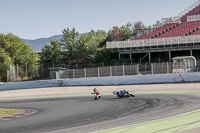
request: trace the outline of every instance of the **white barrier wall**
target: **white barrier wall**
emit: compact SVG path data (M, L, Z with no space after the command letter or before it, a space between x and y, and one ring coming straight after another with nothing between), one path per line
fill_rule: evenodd
M200 73L184 73L182 74L173 74L153 75L144 75L138 76L140 75L132 76L127 76L113 77L109 77L89 78L69 79L52 80L34 81L22 82L10 83L0 84L0 90L7 90L24 89L37 88L52 87L71 86L85 86L112 85L125 85L142 84L161 83L172 83L191 82L196 82L200 81Z
M53 87L57 87L61 85L59 80L42 80L40 81L34 81L20 82L10 83L0 84L0 90L10 90L23 89L38 88Z

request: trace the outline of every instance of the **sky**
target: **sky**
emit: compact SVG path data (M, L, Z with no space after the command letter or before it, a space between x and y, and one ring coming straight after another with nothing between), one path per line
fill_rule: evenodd
M54 35L61 35L63 29L75 27L79 33L84 33L88 32L92 29L96 31L99 30L103 30L107 32L114 26L121 26L126 24L129 22L133 23L137 21L141 21L147 26L154 24L157 20L161 20L163 18L173 17L177 15L186 9L193 4L199 0L0 0L0 33L5 33L3 34L11 33L23 39L28 39L47 38Z

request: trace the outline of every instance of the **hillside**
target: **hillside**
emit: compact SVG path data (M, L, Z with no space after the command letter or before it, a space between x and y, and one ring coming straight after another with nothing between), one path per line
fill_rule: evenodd
M45 44L48 45L50 45L50 41L56 39L58 40L61 39L62 35L57 35L47 38L41 38L33 40L23 39L22 40L24 41L32 47L33 47L35 51L41 51Z

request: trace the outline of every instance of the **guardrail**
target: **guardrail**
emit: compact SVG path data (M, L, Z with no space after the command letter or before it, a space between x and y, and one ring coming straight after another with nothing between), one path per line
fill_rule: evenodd
M200 35L191 35L193 36L188 36L174 37L164 38L150 39L140 40L124 41L112 42L108 42L107 41L106 46L108 49L121 48L133 48L149 46L155 46L172 45L187 44L196 43L200 43Z

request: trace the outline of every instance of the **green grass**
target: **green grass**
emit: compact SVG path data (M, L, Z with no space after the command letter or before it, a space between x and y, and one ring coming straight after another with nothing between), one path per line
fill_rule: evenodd
M19 113L20 111L21 110L11 109L0 109L0 117L4 117L8 116Z
M135 125L119 128L105 131L97 132L98 133L135 133L173 133L190 129L200 127L200 111L196 111L198 112L195 112L187 114L180 116L178 116L170 118L147 123Z

